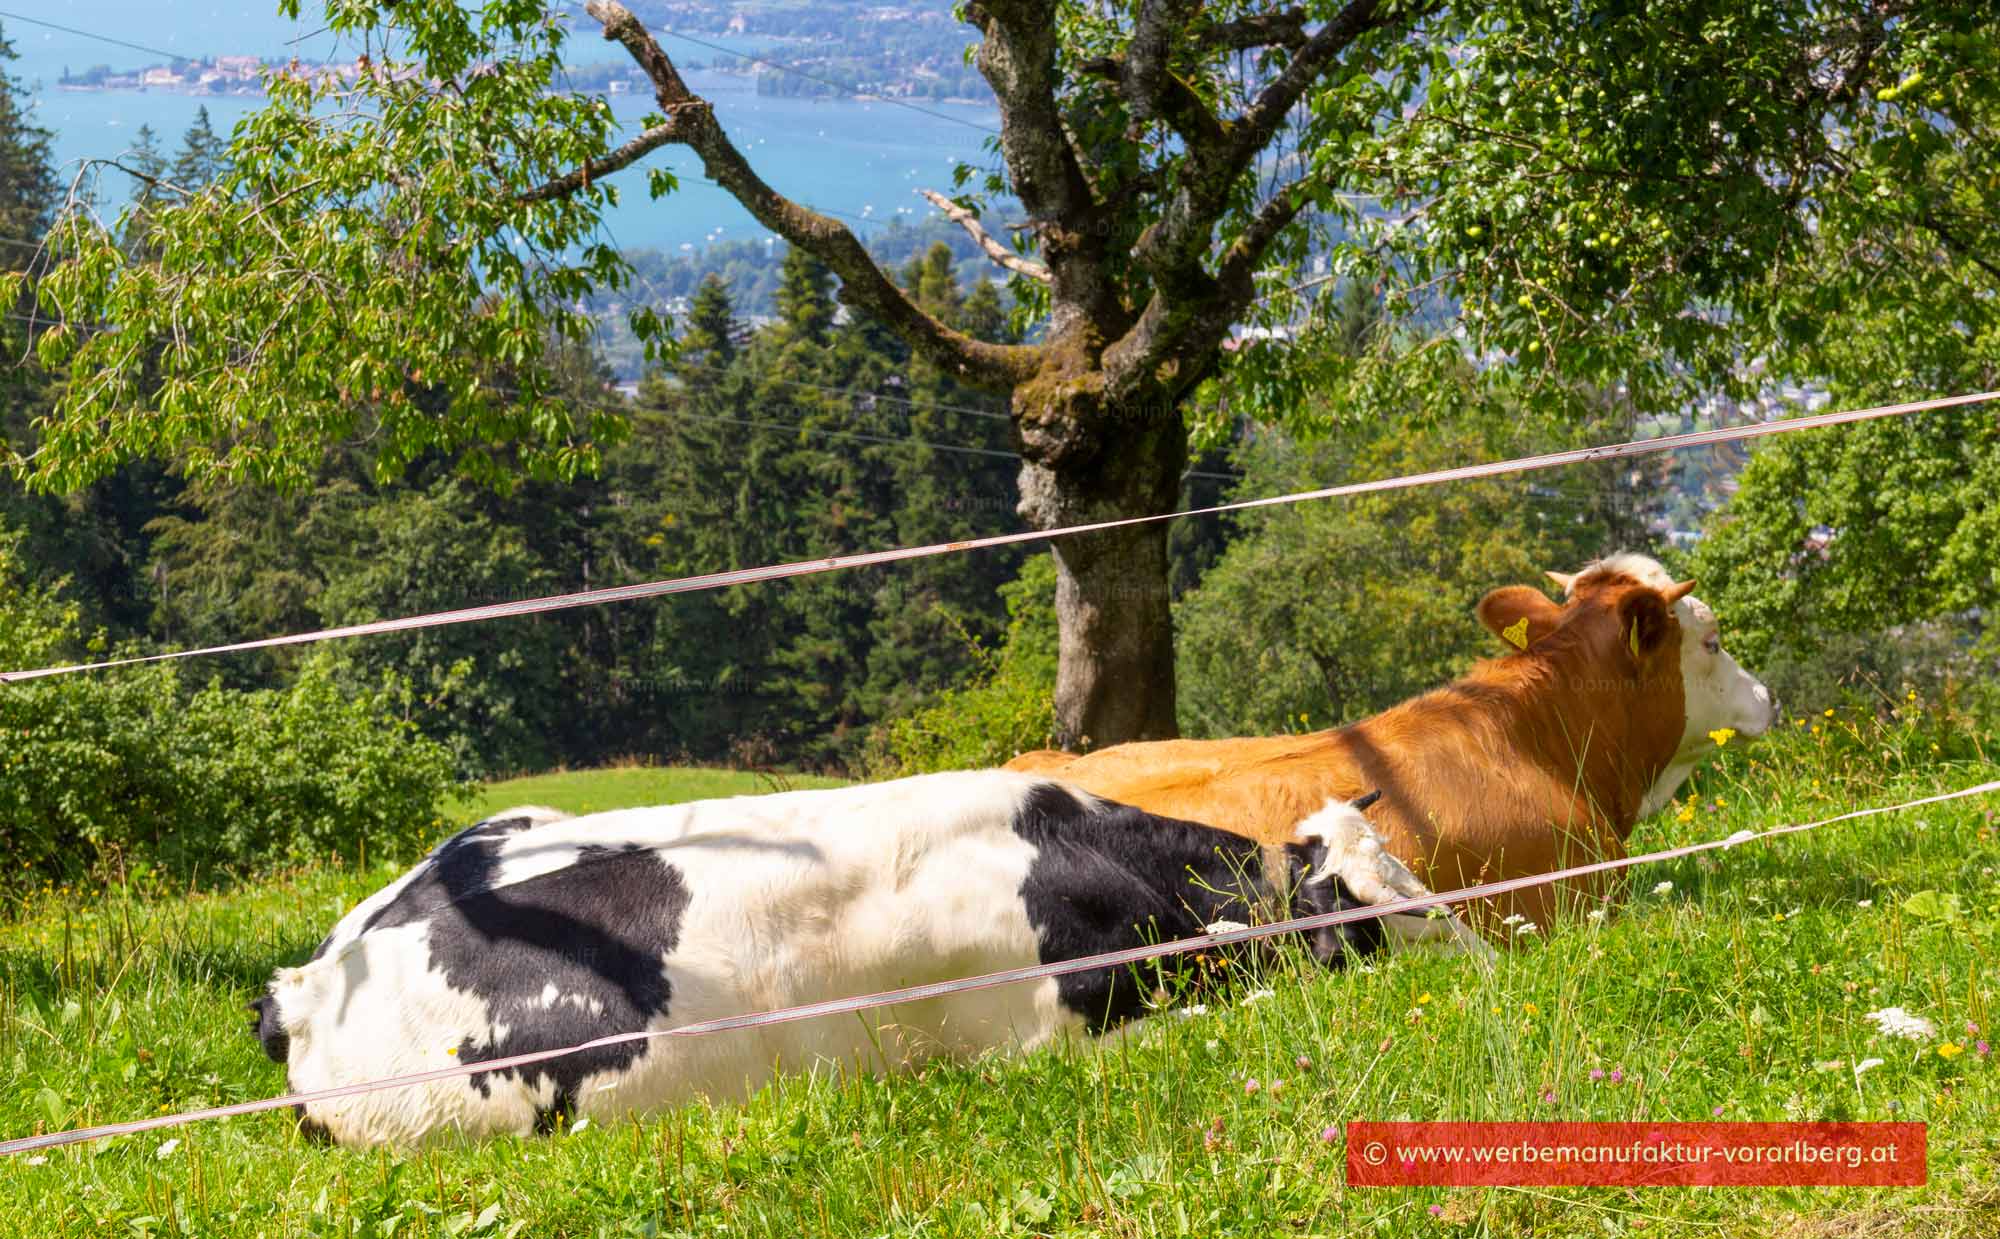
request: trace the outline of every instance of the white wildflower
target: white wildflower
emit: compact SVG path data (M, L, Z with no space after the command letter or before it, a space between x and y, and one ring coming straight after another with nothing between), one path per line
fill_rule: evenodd
M1509 915L1502 920L1502 924L1506 926L1513 926L1525 922L1526 917L1518 913Z
M1605 920L1607 916L1607 910L1601 907L1588 911L1586 919L1592 922L1601 922Z
M37 1166L46 1164L48 1160L47 1155L38 1155L27 1159L25 1164L29 1166Z
M1182 1018L1192 1018L1208 1014L1208 1008L1203 1004L1195 1004L1189 1006L1178 1008L1176 1013Z
M1209 924L1205 928L1205 932L1209 934L1218 934L1249 929L1248 924L1231 920L1219 920Z
M1878 1058L1866 1058L1856 1064L1853 1070L1856 1077L1866 1072L1884 1064L1885 1060Z
M170 1156L177 1150L182 1142L177 1138L171 1138L160 1145L156 1150L156 1158L164 1159Z
M1524 921L1515 927L1513 932L1515 936L1531 935L1539 933L1539 928L1533 921Z
M1872 899L1864 899L1857 901L1857 908L1865 909L1872 907L1873 903Z
M1275 996L1275 992L1267 987L1252 992L1243 999L1243 1006L1251 1005Z
M1670 881L1662 881L1656 884L1652 892L1654 896L1664 896L1671 893L1674 888L1674 884Z
M1914 1040L1927 1040L1935 1035L1935 1027L1931 1021L1923 1017L1910 1014L1898 1005L1867 1013L1865 1018L1875 1023L1882 1034Z

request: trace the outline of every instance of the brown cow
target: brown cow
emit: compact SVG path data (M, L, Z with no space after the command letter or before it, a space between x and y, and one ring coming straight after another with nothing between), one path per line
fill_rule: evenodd
M1277 842L1331 800L1350 801L1378 787L1385 794L1368 816L1391 848L1434 891L1625 855L1624 842L1638 820L1665 805L1724 728L1749 738L1764 733L1775 717L1770 692L1722 650L1715 615L1649 557L1620 554L1573 575L1549 574L1567 593L1561 606L1533 587L1507 586L1482 598L1476 615L1514 651L1478 664L1460 680L1345 728L1305 735L1129 743L1080 757L1046 750L1021 754L1008 767L1051 774L1107 798ZM1511 913L1544 927L1577 898L1601 899L1609 883L1588 881L1535 888L1468 910L1492 934Z

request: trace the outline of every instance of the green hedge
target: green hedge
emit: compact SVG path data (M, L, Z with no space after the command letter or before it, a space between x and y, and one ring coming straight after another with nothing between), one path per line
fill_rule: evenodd
M880 778L939 771L996 767L1023 751L1051 745L1058 634L1053 601L1057 572L1051 554L1031 555L1016 580L1000 587L1010 618L1005 644L995 653L966 637L982 668L967 685L945 689L913 714L884 723L872 733L863 765L869 777Z
M236 691L213 684L195 690L173 666L139 667L0 686L0 892L98 878L205 882L328 856L409 852L439 833L445 799L455 790L450 753L407 722L408 692L392 680L372 692L347 692L336 685L333 655L324 653L307 662L284 690ZM103 652L78 639L76 611L48 592L29 588L15 569L10 542L0 537L0 667L19 669Z

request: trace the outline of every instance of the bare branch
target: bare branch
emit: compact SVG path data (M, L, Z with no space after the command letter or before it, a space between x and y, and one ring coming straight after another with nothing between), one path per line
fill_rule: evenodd
M589 185L591 181L619 171L674 140L673 127L669 124L647 129L604 157L587 161L579 168L521 193L518 200L524 203L533 203L565 197Z
M1003 268L1046 283L1052 278L1046 267L1009 250L986 232L975 215L942 194L927 188L918 192L954 222L960 225L991 260Z
M1037 350L1032 347L989 344L955 331L918 307L886 275L845 225L782 196L759 177L716 120L711 103L692 93L659 44L619 0L587 0L585 10L603 26L606 40L620 42L651 80L665 119L663 141L689 146L701 159L706 174L739 201L764 226L824 262L841 280L840 300L879 318L935 365L971 384L998 388L1010 387L1034 372Z

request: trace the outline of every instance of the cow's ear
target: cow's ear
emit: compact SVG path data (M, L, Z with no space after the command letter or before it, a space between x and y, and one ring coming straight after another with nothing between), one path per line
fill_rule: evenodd
M1525 586L1509 586L1492 591L1481 600L1476 609L1477 618L1485 627L1515 650L1525 650L1554 630L1561 622L1562 610L1538 590Z
M1672 606L1658 590L1642 587L1628 591L1618 602L1618 611L1621 639L1635 659L1643 659L1658 651L1672 633Z

